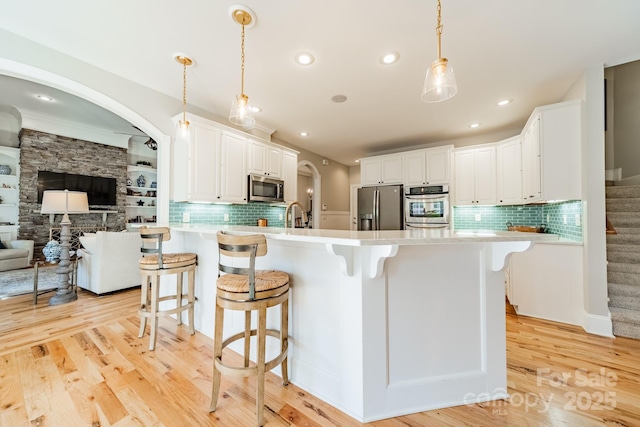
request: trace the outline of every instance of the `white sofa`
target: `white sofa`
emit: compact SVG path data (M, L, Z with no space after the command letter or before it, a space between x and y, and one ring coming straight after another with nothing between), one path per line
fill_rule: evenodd
M132 287L140 286L141 280L138 261L141 256L141 238L138 232L117 232L99 231L95 233L87 233L79 238L83 247L77 251L81 258L78 262L77 281L79 287L90 291L96 294L102 294Z
M34 245L34 240L11 240L11 233L0 233L0 240L5 248L0 250L0 271L4 271L28 267L33 257Z

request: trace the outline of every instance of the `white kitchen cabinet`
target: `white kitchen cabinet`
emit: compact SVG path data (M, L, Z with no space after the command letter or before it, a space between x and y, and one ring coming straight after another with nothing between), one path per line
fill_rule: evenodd
M451 166L451 156L452 146L448 146L429 149L419 150L403 153L404 185L413 186L441 184L449 184L451 180L450 174Z
M402 155L390 155L388 156L380 156L361 160L361 184L364 186L402 184L403 180L402 167Z
M496 148L497 180L497 204L502 205L508 205L521 204L523 199L522 196L522 171L521 138L518 136L497 143Z
M509 265L509 273L507 285L507 296L518 314L530 316L575 325L582 325L584 320L583 293L582 287L583 279L583 248L581 244L547 244L537 243L530 249L524 252L511 254Z
M239 136L223 131L220 142L220 161L219 165L220 189L220 193L215 197L226 202L246 203L248 188L246 166L246 148L245 139Z
M540 201L561 200L577 200L582 198L581 176L582 116L582 100L575 100L536 108L530 118L522 132L522 176L523 198L524 203Z
M496 203L496 151L494 146L485 147L457 150L454 155L455 161L455 178L454 182L455 196L454 205L491 205Z
M297 152L290 150L283 150L283 171L282 178L284 182L284 198L286 202L289 202L297 200L297 183L298 179L297 166Z
M248 172L252 174L264 175L274 178L281 178L282 174L283 150L279 147L253 140L249 140L248 145L249 155Z
M218 175L219 171L221 130L204 123L197 122L191 118L190 132L188 141L180 139L174 140L172 182L172 196L175 202L212 202L219 201L219 182Z

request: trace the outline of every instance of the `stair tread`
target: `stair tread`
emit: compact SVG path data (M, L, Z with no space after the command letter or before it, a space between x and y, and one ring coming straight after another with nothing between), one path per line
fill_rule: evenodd
M625 284L614 282L608 282L608 289L616 292L614 293L623 294L629 296L636 296L636 295L640 296L640 286L636 285L629 284Z
M640 310L635 310L624 308L614 307L610 307L609 309L614 320L632 321L633 323L637 322L640 327Z

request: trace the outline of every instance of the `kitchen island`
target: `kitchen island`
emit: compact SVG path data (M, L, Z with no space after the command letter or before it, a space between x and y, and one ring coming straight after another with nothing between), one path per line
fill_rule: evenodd
M215 235L220 228L236 234L263 233L268 239L268 254L257 261L257 269L279 269L289 273L291 281L289 341L290 381L362 422L446 407L507 398L504 267L510 253L525 251L535 242L548 242L558 239L554 235L511 232L456 232L443 229L399 231L357 231L218 226L174 224L169 249L197 252L199 262L196 277L196 329L209 336L213 335L218 248ZM242 313L226 313L225 336L242 330ZM269 313L269 327L277 327L278 312ZM275 345L268 349L267 359L278 352Z

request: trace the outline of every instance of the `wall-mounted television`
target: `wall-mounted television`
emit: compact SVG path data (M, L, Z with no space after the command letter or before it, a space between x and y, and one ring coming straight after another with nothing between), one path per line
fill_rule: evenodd
M87 193L89 205L116 206L116 178L100 177L74 174L43 171L38 171L38 203L42 203L42 196L44 191L49 190L60 190L79 191Z

